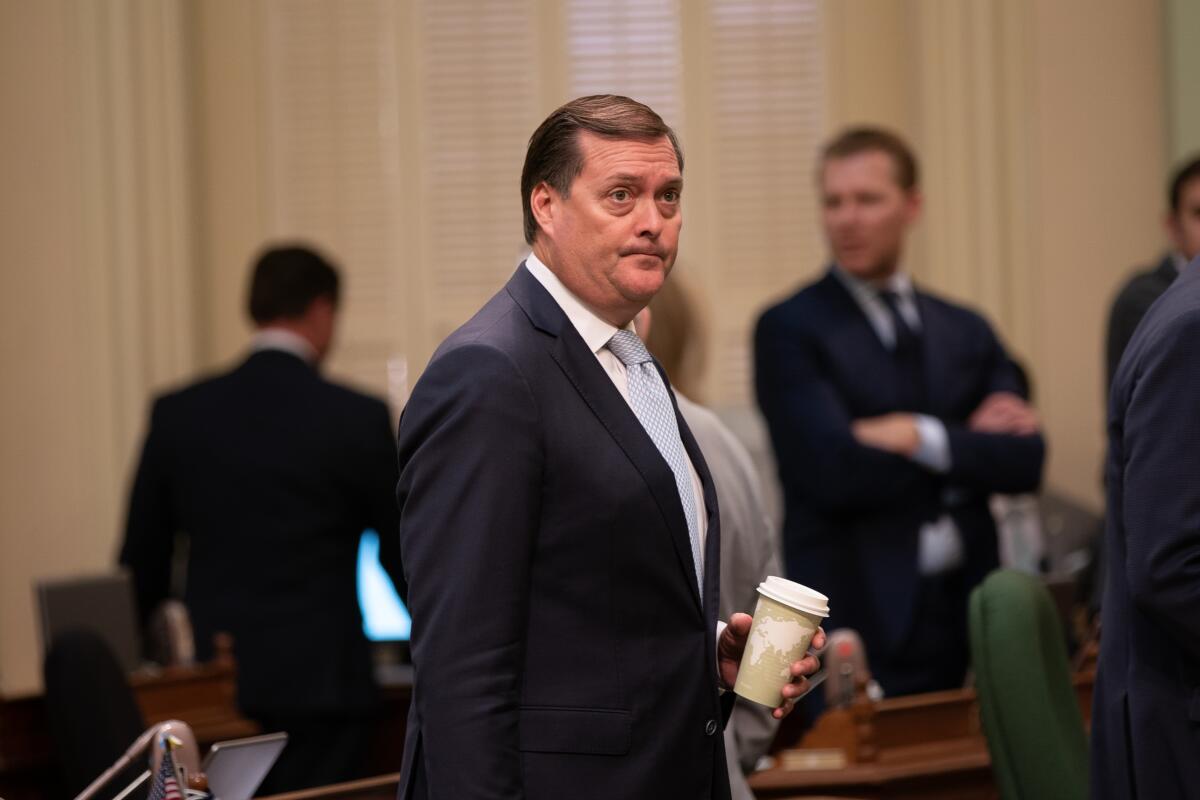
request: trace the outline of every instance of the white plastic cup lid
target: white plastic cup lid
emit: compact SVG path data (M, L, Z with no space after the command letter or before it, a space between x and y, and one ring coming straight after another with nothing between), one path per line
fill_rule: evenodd
M810 588L778 576L769 576L758 587L759 593L778 602L803 612L825 618L829 616L828 597Z

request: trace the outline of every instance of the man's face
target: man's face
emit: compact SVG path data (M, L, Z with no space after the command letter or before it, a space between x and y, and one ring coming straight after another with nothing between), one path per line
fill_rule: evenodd
M867 151L845 157L828 159L823 165L821 177L822 219L825 234L835 261L849 273L861 279L874 280L888 277L895 271L901 254L907 229L917 218L920 208L920 198L918 192L902 190L896 179L894 162L888 154L880 151Z
M1174 246L1189 262L1200 254L1200 178L1195 178L1183 184L1178 212L1169 214L1167 222L1168 231Z
M621 328L641 310L661 287L674 262L682 223L681 200L682 179L674 148L667 137L649 141L604 138L582 131L577 139L584 166L565 197L543 182L532 191L531 205L541 228L533 250L567 287L604 320Z

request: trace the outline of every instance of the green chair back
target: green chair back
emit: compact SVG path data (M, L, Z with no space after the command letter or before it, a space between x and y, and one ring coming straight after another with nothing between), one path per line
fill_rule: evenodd
M969 608L969 633L983 726L998 787L1004 800L1087 800L1088 752L1085 729L1072 684L1063 633L1048 590L1036 577L1011 570L996 570L971 592Z

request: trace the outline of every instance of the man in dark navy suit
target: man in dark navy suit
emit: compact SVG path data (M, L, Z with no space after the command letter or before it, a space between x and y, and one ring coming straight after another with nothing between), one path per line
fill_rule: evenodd
M891 132L865 127L846 132L828 144L820 164L819 181L825 233L835 261L825 276L762 315L755 334L757 398L769 427L785 497L785 555L789 576L830 596L832 612L828 625L857 628L865 643L874 676L890 696L961 686L967 666L965 607L968 591L998 562L996 530L986 502L991 492L1020 493L1038 488L1045 449L1034 413L1019 394L1017 374L983 317L916 288L901 263L905 237L921 211L916 161L907 145Z
M1114 377L1108 418L1109 446L1106 474L1108 575L1102 610L1102 639L1092 719L1092 794L1095 798L1168 800L1197 797L1200 788L1200 590L1200 380L1200 258L1192 261L1146 314L1127 347Z
M730 797L721 732L736 671L752 619L741 613L718 633L719 529L715 493L709 471L662 374L633 329L632 320L661 287L675 260L681 220L682 156L674 134L653 110L626 97L594 96L575 100L553 112L531 136L521 182L526 239L533 251L501 291L440 346L412 393L399 428L401 539L410 591L414 688L400 787L400 798L508 799L673 798L693 800ZM792 664L782 717L817 664L809 656Z
M191 616L199 658L209 657L215 632L232 633L237 661L239 705L267 730L287 730L290 742L261 790L264 794L358 778L376 694L356 589L356 556L363 529L375 529L380 535L380 559L403 597L405 591L396 538L398 519L393 492L398 473L389 412L383 402L324 380L317 370L332 341L340 283L334 267L310 248L282 247L265 251L257 262L250 287L249 310L257 328L249 357L235 369L157 399L131 496L121 563L132 569L139 606L145 619L167 596L177 533L187 539L187 573L184 599Z

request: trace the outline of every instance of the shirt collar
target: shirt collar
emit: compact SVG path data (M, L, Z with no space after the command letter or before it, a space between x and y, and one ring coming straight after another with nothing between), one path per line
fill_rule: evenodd
M266 327L257 331L252 338L250 347L253 352L260 352L268 350L280 351L292 354L310 364L315 364L318 354L310 342L302 336L289 330L278 327Z
M853 275L835 263L832 271L855 296L877 298L882 291L891 291L903 298L910 300L914 292L912 282L902 267L897 268L889 277L880 281L869 281L861 279Z
M531 252L525 259L525 267L543 286L563 311L590 350L595 354L604 348L618 329L595 314L570 290L565 286L555 273ZM636 333L632 321L624 328Z

